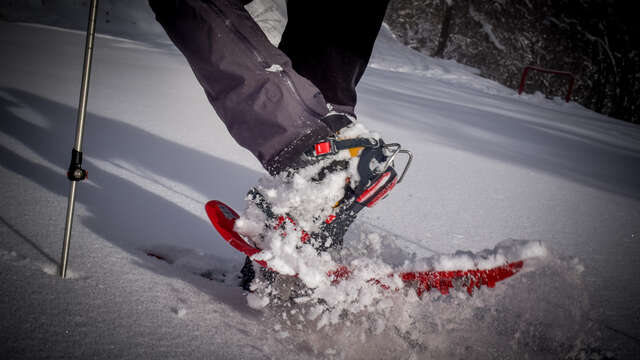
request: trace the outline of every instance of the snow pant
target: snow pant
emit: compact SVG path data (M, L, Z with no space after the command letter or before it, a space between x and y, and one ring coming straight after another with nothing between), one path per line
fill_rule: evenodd
M335 122L336 117L324 118L329 112L328 101L339 111L352 113L356 102L355 88L366 67L389 0L351 0L341 3L336 0L319 1L303 0L289 0L287 8L289 19L279 49L272 45L266 36L244 8L242 0L148 0L158 20L178 49L184 54L210 102L232 136L239 144L253 153L269 173L274 175L288 168L316 143L331 135L349 123L344 120Z

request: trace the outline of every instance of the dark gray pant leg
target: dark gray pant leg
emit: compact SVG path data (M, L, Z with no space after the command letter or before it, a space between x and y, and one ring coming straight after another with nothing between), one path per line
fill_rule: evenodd
M158 20L174 43L187 59L210 102L234 139L242 146L251 151L272 175L285 169L314 144L333 133L320 119L328 113L326 103L319 90L308 80L295 72L288 57L270 43L260 28L237 0L149 0Z

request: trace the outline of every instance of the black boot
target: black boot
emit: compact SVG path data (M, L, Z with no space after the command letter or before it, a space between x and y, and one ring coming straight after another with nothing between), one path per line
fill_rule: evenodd
M347 175L344 190L344 196L335 203L325 204L323 209L317 210L324 215L315 217L316 230L310 233L303 232L303 242L309 241L319 251L342 246L344 236L360 211L366 207L372 207L385 197L404 176L410 164L412 157L410 151L402 150L400 144L387 144L381 139L372 137L347 137L341 134L354 133L345 128L336 135L317 143L302 156L301 160L288 170L283 178L284 183L294 178L295 174L315 166L322 161L326 165L314 171L310 181L319 184L323 182L328 175L336 172L345 171ZM266 226L271 229L284 228L286 222L291 222L295 226L296 219L289 214L275 214L265 195L257 188L252 188L247 196L266 216L268 220ZM400 176L396 171L394 161L399 153L408 155L408 160ZM343 115L335 114L331 117L343 117L347 120L333 120L338 123L351 121Z
M241 280L240 284L243 289L247 291L251 291L250 287L252 282L255 277L255 271L253 267L253 263L251 259L247 256L244 264L240 272L241 274Z

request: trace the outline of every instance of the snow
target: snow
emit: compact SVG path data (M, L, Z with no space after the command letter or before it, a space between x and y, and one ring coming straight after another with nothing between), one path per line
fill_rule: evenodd
M363 213L348 236L351 245L341 256L362 270L362 279L400 267L430 266L445 269L464 265L489 267L511 257L528 257L523 272L475 295L430 293L420 300L411 290L381 295L379 286L356 287L350 282L322 289L336 311L317 306L310 298L298 298L296 306L245 293L234 284L244 258L217 236L202 209L208 199L218 199L242 211L244 194L266 174L249 152L237 146L210 107L183 57L173 49L146 10L135 10L136 27L97 36L84 150L90 180L80 184L71 251L70 280L55 277L60 251L69 183L64 176L73 144L84 40L82 32L32 25L0 22L0 119L0 292L0 354L7 358L439 358L632 358L640 349L640 286L638 282L640 218L640 130L635 126L596 114L576 104L534 95L522 95L481 77L471 68L402 49L385 29L380 34L371 64L359 86L358 121L390 141L397 141L416 155L408 175L386 200Z
M505 47L500 43L493 31L493 27L482 14L478 13L472 6L469 6L469 15L475 20L481 24L483 30L487 35L493 44L500 50L504 51Z
M283 70L283 69L280 65L274 64L275 65L271 65L269 68L265 69L266 71L271 72L282 72Z

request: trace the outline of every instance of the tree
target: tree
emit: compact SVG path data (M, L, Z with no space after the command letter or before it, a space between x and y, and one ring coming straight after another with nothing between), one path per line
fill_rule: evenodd
M390 4L386 20L394 34L410 47L436 57L451 59L480 69L483 75L512 88L517 89L524 66L531 65L572 72L578 78L572 99L589 108L621 119L640 123L640 81L640 23L636 19L633 2L602 0L492 0L394 0ZM527 84L527 91L541 90L550 96L563 96L566 89L566 83L549 76L535 74Z
M442 58L447 45L450 33L451 21L453 11L452 0L441 0L442 7L444 8L444 13L443 18L441 23L440 34L436 50L432 54L432 56Z

